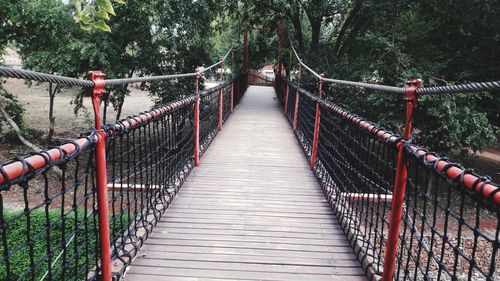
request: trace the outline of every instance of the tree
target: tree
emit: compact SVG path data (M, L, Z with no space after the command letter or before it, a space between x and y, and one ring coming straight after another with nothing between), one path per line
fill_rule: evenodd
M87 71L83 66L80 56L81 50L90 45L76 39L84 33L76 26L72 22L70 7L57 0L34 0L32 1L21 1L17 3L14 23L16 27L16 34L13 41L23 59L23 65L25 68L46 73L49 73L72 77L80 77ZM46 143L51 144L54 132L55 123L54 110L54 102L57 94L61 89L61 85L49 83L48 88L50 102L49 109L49 128Z
M249 21L251 28L269 27L275 28L276 23L282 19L286 21L289 33L306 63L319 72L324 72L326 76L349 80L381 83L389 85L404 86L407 79L424 77L425 85L439 85L473 81L485 81L498 80L500 69L490 62L500 61L500 6L494 0L456 1L432 1L414 2L390 0L308 0L286 1L275 0L271 1L247 1L229 6L239 21ZM416 138L424 145L441 152L479 150L494 142L500 121L498 110L500 106L500 98L496 95L478 93L471 95L425 96L421 98L415 120L417 128ZM404 101L401 96L340 87L328 96L335 102L396 131L401 131L403 124ZM276 51L277 41L276 34L260 33L261 39L252 38L252 44L264 42ZM302 81L314 91L317 80L305 73ZM256 53L252 60L267 61L266 56Z
M24 137L25 131L25 126L23 118L24 108L20 105L15 96L7 92L3 87L4 80L0 79L0 111L2 115L0 118L1 121L6 121L13 129L20 141L33 149L37 148ZM17 1L12 0L0 1L0 59L3 55L6 47L10 40L16 36L15 26L14 26L12 17L17 9ZM3 127L0 123L0 133Z

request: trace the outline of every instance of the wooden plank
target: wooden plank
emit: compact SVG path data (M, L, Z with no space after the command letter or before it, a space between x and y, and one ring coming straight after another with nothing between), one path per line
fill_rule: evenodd
M167 253L163 252L149 251L148 254L140 257L142 259L174 260L191 261L197 261L230 262L257 264L281 264L286 265L309 266L340 267L359 267L359 263L357 260L349 259L326 259L316 258L294 257L265 256L245 255L237 255L210 253L177 253L173 252Z
M259 236L253 236L237 235L223 234L211 235L196 233L197 234L180 233L182 234L166 232L161 232L150 239L158 239L159 242L166 240L178 240L201 241L208 241L208 243L217 242L239 242L244 243L244 242L272 244L308 245L319 246L345 246L345 237L329 238L316 239L306 238L275 237L269 236L265 237ZM155 241L151 242L155 244Z
M300 257L305 258L336 259L334 260L349 259L355 259L354 255L350 252L313 252L276 249L266 249L238 248L216 247L217 246L204 247L180 245L159 245L146 243L140 253L147 255L151 252L160 252L167 256L170 253L186 253L203 254L212 253L232 255L263 256L273 257L294 258Z
M308 163L274 98L272 89L250 88L235 112L203 156L199 167L195 168L147 240L125 276L125 280L315 280L366 280L364 273L314 176L310 171Z
M237 224L252 225L260 227L271 226L284 226L296 228L321 229L326 229L331 230L338 229L336 224L332 223L325 223L303 222L298 221L268 220L265 221L257 219L248 219L240 220L236 218L234 219L204 219L200 214L200 218L173 218L168 216L168 214L161 220L167 222L173 222L189 224L205 223L209 221L209 222L214 224L231 225Z
M166 227L158 226L157 231L163 233L184 234L199 233L201 232L205 235L227 235L250 236L265 238L266 237L298 238L317 239L341 239L339 238L345 239L345 235L340 230L338 233L332 232L322 233L310 232L306 232L268 231L260 230L236 229L218 228L220 229L198 228L193 228L191 227L187 228L172 226Z
M142 274L147 276L146 280L152 280L150 276L161 276L162 278L156 280L165 280L163 276L171 276L175 277L180 276L185 277L195 277L222 278L236 280L240 279L261 280L280 280L287 281L291 280L316 281L325 281L340 280L344 281L357 280L362 280L366 281L366 277L358 275L342 274L303 274L274 272L258 272L252 271L232 270L210 269L182 268L169 268L153 266L132 266L131 270L136 274ZM176 280L175 278L169 280Z
M287 208L283 207L278 209L274 206L269 207L265 206L255 206L250 210L257 212L273 212L278 211L282 213L286 212L288 214L292 214L296 213L303 214L316 214L320 215L325 214L331 215L331 211L323 208L312 209L294 208ZM194 211L198 210L201 214L205 211L210 211L212 210L224 212L225 211L234 211L247 212L251 209L243 206L239 207L229 206L230 207L215 205L206 205L202 206L186 205L175 205L175 210L178 211L192 210Z
M177 245L197 247L213 247L232 248L255 249L287 250L301 252L336 252L341 253L352 252L352 248L348 245L344 244L339 246L335 245L326 246L320 245L304 245L296 244L274 243L269 243L265 241L259 242L233 241L220 241L212 240L213 241L200 240L167 239L154 239L154 236L148 238L148 245Z
M268 232L285 232L308 233L342 233L341 226L336 225L330 229L316 228L310 228L302 227L298 230L296 227L288 226L278 226L274 225L270 226L254 225L244 224L240 222L239 224L221 224L209 222L192 224L188 223L177 222L171 223L166 223L161 220L157 227L162 229L162 227L167 229L171 227L180 228L187 228L200 229L201 232L204 229L228 229L235 230L233 229L246 230L252 230L256 231L260 230Z
M267 273L259 272L237 271L224 271L216 270L194 269L179 269L175 268L171 269L162 268L140 267L132 267L127 280L145 281L143 280L153 281L186 280L185 278L194 278L189 280L204 280L207 278L211 278L217 280L260 280L265 281L269 280L284 281L296 280L307 281L367 281L366 277L362 276L328 275L286 274L288 273Z
M243 263L238 261L228 262L198 261L168 260L168 261L160 259L136 259L133 263L137 266L143 265L148 267L162 269L184 268L213 270L217 269L221 271L244 271L253 272L298 274L317 275L333 275L337 274L348 275L361 275L363 274L362 270L358 267L309 266L274 264L267 264L263 263L259 264L249 263Z
M257 209L252 209L252 216L272 217L305 218L315 219L319 219L319 218L332 220L332 214L328 212L320 213L306 213L298 211L296 212L283 212L275 211L274 213L272 209L270 209L267 211L260 211ZM194 208L184 209L177 208L169 212L169 214L174 215L174 214L190 216L195 216L199 217L199 214L202 213L205 215L238 215L236 216L248 215L248 210L244 210L226 209L225 210L195 209Z

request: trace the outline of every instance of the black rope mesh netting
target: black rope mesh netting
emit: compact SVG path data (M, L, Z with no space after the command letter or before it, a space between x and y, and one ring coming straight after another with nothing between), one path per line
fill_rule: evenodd
M234 86L231 84L229 84L221 89L222 100L223 108L223 123L225 123L228 119L231 114L231 93L232 89L234 92Z
M285 106L287 110L286 112L286 116L290 123L293 125L293 121L295 113L295 108L297 93L297 89L296 85L291 85L289 88L289 93L287 103Z
M93 132L78 140L69 142L56 148L13 159L0 166L1 181L0 188L0 280L73 280L98 279L101 272L100 259L95 160L94 150L96 146L97 134ZM194 166L194 106L196 98L192 96L134 116L130 116L113 125L105 126L106 140L110 233L114 274L121 275L166 210ZM241 76L200 93L200 149L204 152L218 131L219 95L223 89L223 116L226 121L231 113L230 94L234 86L234 106L238 103L246 88L246 74ZM33 165L33 156L44 163L41 168ZM16 176L11 167L18 165L20 173ZM51 157L56 154L63 155L56 160ZM71 151L65 151L69 147L76 148Z
M295 133L308 159L310 160L313 143L315 121L316 103L314 99L308 98L303 98L309 94L301 89L298 89L299 95L299 100L297 118L297 127Z
M318 144L318 157L314 172L337 218L369 276L374 280L382 275L389 223L398 149L399 145L405 145L404 155L407 163L408 175L394 278L399 280L500 280L500 272L497 268L500 258L500 206L494 198L500 194L500 186L490 182L488 178L481 177L468 170L424 150L410 143L403 144L399 137L329 102L320 100L321 117ZM295 134L309 159L313 136L315 107L317 100L311 93L299 88L299 112ZM276 91L282 106L285 100L286 84L290 85L286 117L293 123L294 102L297 85L277 76ZM464 184L467 175L474 175L478 178L472 189ZM447 172L453 167L462 169L457 177L450 177ZM484 189L488 185L495 187L486 197Z

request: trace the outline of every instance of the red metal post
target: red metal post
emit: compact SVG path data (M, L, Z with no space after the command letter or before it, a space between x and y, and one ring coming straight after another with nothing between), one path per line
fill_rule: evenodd
M295 131L297 127L297 122L299 106L299 91L297 90L296 92L295 107L293 123L293 130ZM298 82L297 84L299 88L300 86L302 71L302 66L299 60L298 69Z
M200 109L199 84L199 80L202 76L198 73L196 77L196 101L194 111L194 162L195 166L199 166L199 119Z
M311 155L311 170L313 170L316 163L317 153L318 143L320 124L320 106L319 102L316 102L316 109L315 122L313 140L313 145ZM321 74L321 78L319 80L318 95L316 96L320 99L322 98L323 88L323 82L324 74Z
M96 178L98 202L99 232L100 238L101 260L102 280L110 281L112 277L111 264L111 251L109 225L109 212L107 189L107 174L106 151L106 135L102 128L100 106L102 97L105 93L104 86L105 88L105 74L99 71L93 71L88 74L88 79L94 82L94 86L92 90L92 101L95 117L95 127L97 131L98 138L96 146L95 156L96 166Z
M293 130L295 131L297 127L298 116L299 104L299 91L297 90L296 92L295 107L293 123Z
M393 280L393 275L396 258L399 239L399 234L404 201L407 176L407 166L406 159L404 156L404 142L409 140L412 130L412 120L415 106L418 100L416 93L417 89L422 86L422 80L412 80L408 82L409 87L407 88L405 93L406 101L406 123L403 138L403 142L399 142L399 149L397 161L396 172L391 210L391 214L389 222L389 228L386 247L382 280L386 281Z
M289 94L289 84L287 83L286 91L285 100L284 107L283 109L285 114L287 113L287 109Z
M223 87L220 91L219 96L219 120L218 124L219 130L222 130L223 124L223 101L224 89ZM223 83L224 81L224 63L222 60L221 67L221 79Z

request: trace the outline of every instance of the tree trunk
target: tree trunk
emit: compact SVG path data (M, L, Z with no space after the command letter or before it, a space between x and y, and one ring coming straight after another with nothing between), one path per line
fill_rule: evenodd
M49 117L48 115L49 121L49 130L46 141L46 144L49 145L52 143L52 139L53 137L55 124L54 109L54 104L56 93L57 92L59 88L59 84L57 84L54 88L52 84L53 83L49 83Z
M105 94L104 99L101 101L104 103L103 110L103 115L102 122L104 126L107 122L107 110L109 102L109 93L107 94Z
M319 43L321 28L322 21L322 17L309 17L309 22L310 20L312 38L311 41L311 49L316 53L319 47Z
M298 39L299 49L302 54L304 51L304 39L300 17L300 9L298 9L298 11L291 16L291 21L293 26L296 33L297 39L296 37L297 41Z
M362 5L362 1L357 1L356 0L355 5L344 22L342 26L336 41L334 48L334 54L338 57L341 55L340 52L344 38L346 34L348 29L350 28Z
M122 112L122 110L125 98L129 84L127 84L123 90L124 90L123 95L122 95L118 105L117 112L115 120L118 121L120 120ZM132 68L128 74L128 78L132 78L135 70L135 68Z
M7 112L3 106L0 106L0 111L4 117L5 119L13 129L20 141L26 146L35 151L41 151L41 149L36 145L30 142L24 138L21 131L19 127ZM61 179L62 177L62 173L61 169L55 166L51 168Z
M34 144L30 142L24 138L21 131L19 127L7 112L3 106L0 106L0 110L6 120L13 129L19 139L23 144L36 151L40 151L40 148Z
M125 96L122 96L122 97L119 101L118 107L117 110L116 119L114 120L118 121L120 120L122 112L122 110L124 102ZM126 94L127 89L128 85L126 86L125 87L124 95Z

